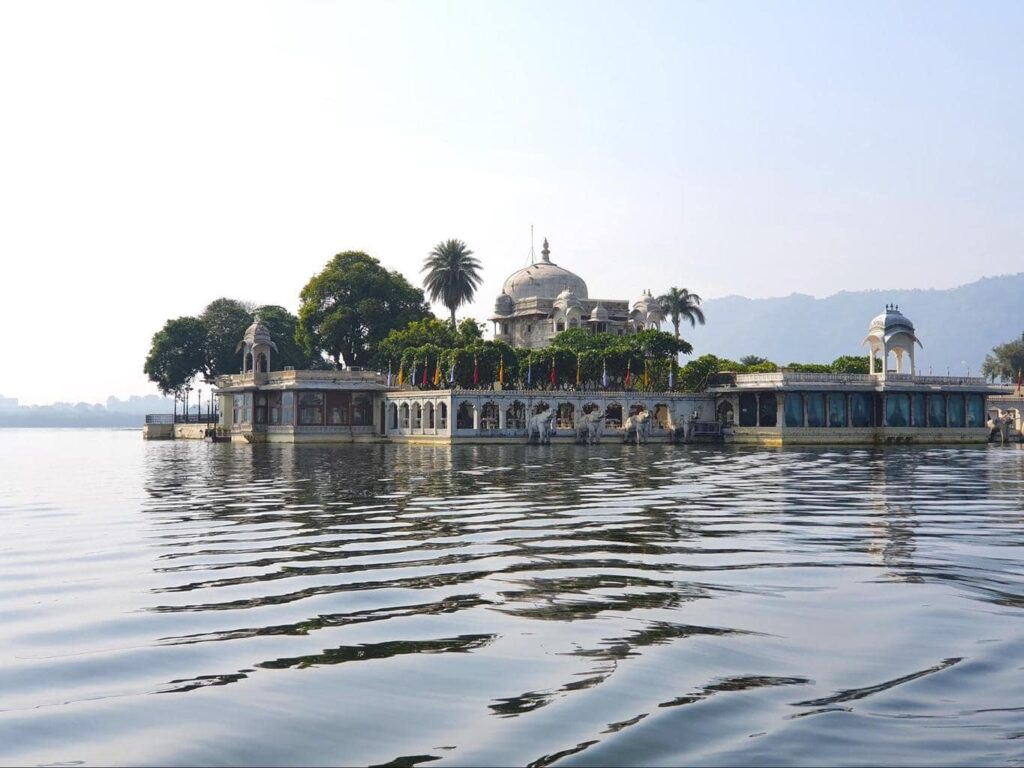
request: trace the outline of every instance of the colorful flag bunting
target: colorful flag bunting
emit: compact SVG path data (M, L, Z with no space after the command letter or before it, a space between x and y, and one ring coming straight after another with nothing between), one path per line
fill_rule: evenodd
M475 355L474 358L473 381L473 385L476 386L479 384L479 373L477 357Z
M422 378L421 379L421 385L425 387L427 386L429 381L428 376L428 363L426 355L424 359Z
M501 357L499 362L498 381L499 384L504 385L504 374L503 357Z

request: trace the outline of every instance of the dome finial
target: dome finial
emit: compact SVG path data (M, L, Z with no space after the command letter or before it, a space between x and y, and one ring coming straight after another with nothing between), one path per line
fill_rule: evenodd
M543 247L541 253L543 262L550 262L550 251L548 241L546 237L543 242Z

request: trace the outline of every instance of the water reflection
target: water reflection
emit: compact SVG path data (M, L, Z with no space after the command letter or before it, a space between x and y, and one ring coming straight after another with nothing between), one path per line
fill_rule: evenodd
M22 583L0 595L14 647L0 667L0 690L18 692L4 709L10 716L73 706L93 723L106 701L103 721L154 729L160 736L130 755L135 762L458 764L843 762L849 755L832 737L836 728L862 744L865 761L992 762L1011 753L1024 608L1024 451L985 448L759 449L654 446L367 446L146 444L131 481L143 496L131 504L106 502L103 530L86 541L27 539L10 553L12 579L45 557L62 599L82 593L92 600L89 615L47 604L53 585ZM88 757L102 763L125 738L116 732L66 738L81 749L60 752L45 735L19 736L18 763ZM221 725L226 735L196 752L160 751L171 739L164 724L239 713ZM928 717L959 734L934 747L934 735L910 723ZM9 515L39 515L39 501L7 494ZM53 640L51 626L67 626L67 640ZM44 735L60 728L3 730Z

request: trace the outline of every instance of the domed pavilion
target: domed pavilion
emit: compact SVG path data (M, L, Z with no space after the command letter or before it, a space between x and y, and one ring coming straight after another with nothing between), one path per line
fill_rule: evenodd
M889 304L882 313L875 317L871 322L868 334L862 343L870 348L869 365L870 374L880 374L884 376L887 370L897 374L915 374L914 345L923 346L916 336L913 323L900 312L897 305ZM882 371L876 371L876 356L882 360ZM889 357L891 353L895 359L895 368L889 368ZM908 363L903 362L906 356Z
M590 297L586 282L578 275L551 261L549 244L545 238L540 260L516 271L505 280L502 291L495 303L494 315L490 318L494 324L494 338L522 348L544 348L559 332L579 328L622 335L650 328L659 328L665 313L648 289L631 308L628 300L595 299Z

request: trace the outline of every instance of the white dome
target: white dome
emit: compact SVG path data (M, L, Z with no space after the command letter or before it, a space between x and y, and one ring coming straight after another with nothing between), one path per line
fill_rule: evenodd
M516 301L526 298L556 299L562 292L568 290L577 300L588 298L588 289L582 278L550 261L548 244L545 238L541 261L519 270L507 277L502 291Z

